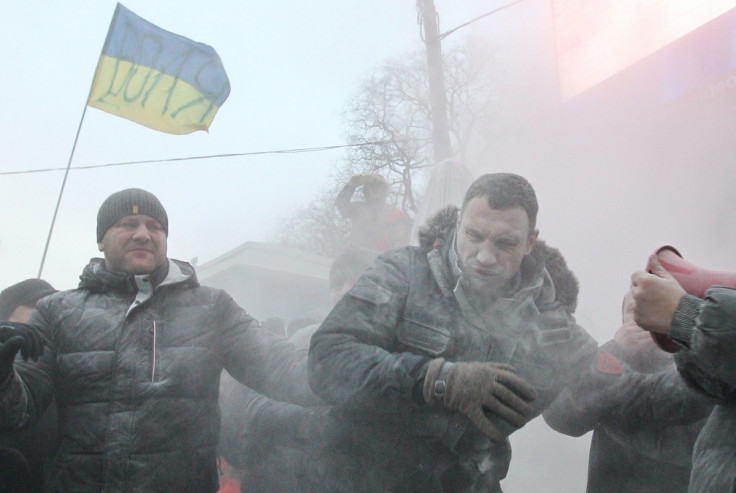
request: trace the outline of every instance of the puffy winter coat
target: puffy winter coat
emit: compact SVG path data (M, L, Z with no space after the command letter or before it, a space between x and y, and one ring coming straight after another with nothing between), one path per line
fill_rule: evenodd
M0 390L0 423L10 427L23 427L35 419L54 395L59 413L60 443L46 490L84 492L215 492L218 488L216 457L219 427L218 386L223 368L248 386L282 399L301 397L305 405L317 402L305 383L306 351L300 351L268 334L222 290L199 286L192 266L170 259L168 276L152 290L150 277L115 274L105 271L102 259L94 259L83 272L79 288L50 296L40 302L29 323L40 329L48 340L43 357L36 363L18 364L13 379Z
M689 491L693 493L733 493L736 489L736 289L716 286L706 291L704 301L688 294L681 300L675 313L669 335L674 340L685 347L675 355L678 367L683 377L697 390L716 399L720 404L715 407L699 436L694 449L692 472Z
M523 260L515 292L496 301L485 314L480 315L461 301L453 291L457 281L451 272L449 256L453 244L456 209L447 209L433 218L421 237L423 246L396 249L382 255L334 308L310 341L309 376L313 391L329 403L340 407L348 424L348 454L354 454L354 461L343 465L336 473L345 475L338 491L442 491L440 475L454 469L453 477L465 478L467 484L452 486L457 491L468 491L481 473L488 492L505 476L510 460L510 445L491 442L460 413L424 404L420 389L428 361L439 356L451 361L492 361L508 363L537 388L538 398L533 402L536 416L560 393L581 363L593 359L597 345L590 335L576 324L571 314L576 304L577 282L558 251L539 243ZM499 421L498 426L511 433L512 428Z

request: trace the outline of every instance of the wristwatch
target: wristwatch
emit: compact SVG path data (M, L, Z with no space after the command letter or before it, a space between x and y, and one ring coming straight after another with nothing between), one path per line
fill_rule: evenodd
M446 380L450 369L455 363L445 361L442 366L439 375L437 379L434 383L433 390L433 396L436 398L443 398L446 392L447 386Z

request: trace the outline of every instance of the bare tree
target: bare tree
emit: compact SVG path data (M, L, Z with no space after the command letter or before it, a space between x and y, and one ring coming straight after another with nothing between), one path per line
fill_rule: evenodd
M376 142L368 145L350 148L346 154L344 167L350 170L350 174L362 174L378 173L388 179L399 199L397 205L407 211L417 211L413 183L414 176L431 165L431 111L429 105L424 59L414 54L403 59L391 59L383 63L376 72L365 81L350 103L344 115L347 125L347 143Z
M424 53L418 51L407 56L387 60L364 82L349 104L344 116L347 124L347 139L349 143L376 142L373 144L349 148L342 167L353 173L378 173L388 179L397 195L396 205L406 211L417 212L418 192L432 164L432 147L431 108L429 100L429 87ZM491 71L491 57L487 49L471 39L444 51L443 60L449 126L454 158L464 162L466 144L473 133L483 133L490 137L495 99L493 87L497 77Z
M419 51L405 56L384 61L368 79L364 81L348 104L344 114L347 142L355 146L348 147L343 161L336 167L335 182L326 188L307 206L285 221L279 232L279 240L321 253L337 251L344 245L349 226L334 209L334 197L353 174L381 174L391 183L392 194L389 199L393 205L413 215L419 210L420 191L425 184L432 166L432 120L426 64L424 52ZM471 40L466 41L445 51L443 59L449 127L455 160L463 161L466 143L473 133L490 135L494 102L493 82L498 79L491 73L492 57L482 45ZM323 242L338 242L334 246Z
M301 207L292 215L282 221L277 232L277 241L299 248L303 250L334 258L345 248L350 230L350 223L340 215L334 204L335 198L341 186L341 182L334 182L319 192L315 198L305 206Z

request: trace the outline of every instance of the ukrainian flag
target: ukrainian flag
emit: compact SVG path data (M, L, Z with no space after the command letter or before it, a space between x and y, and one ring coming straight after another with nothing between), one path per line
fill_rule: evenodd
M220 58L212 47L164 30L138 16L120 4L117 5L97 68L88 100L89 105L136 122L156 130L176 134L186 134L198 130L207 130L220 106L224 103L230 92L230 85Z

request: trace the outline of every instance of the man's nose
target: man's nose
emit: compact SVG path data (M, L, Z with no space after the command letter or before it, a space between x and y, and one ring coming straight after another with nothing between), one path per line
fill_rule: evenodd
M483 265L492 265L496 263L496 256L493 249L490 245L484 245L480 247L476 258L479 263Z
M145 224L141 224L135 229L134 233L133 238L139 241L147 241L150 237L150 233L148 229Z

